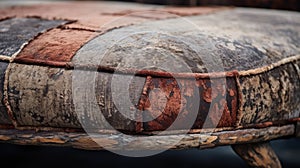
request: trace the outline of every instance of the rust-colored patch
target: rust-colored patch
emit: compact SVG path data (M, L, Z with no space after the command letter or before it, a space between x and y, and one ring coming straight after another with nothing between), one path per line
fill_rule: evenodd
M88 41L97 35L96 33L86 31L68 30L54 29L39 36L33 41L28 44L17 56L14 61L21 63L30 63L43 64L59 66L63 66L65 63L70 61L78 49Z
M163 79L153 78L148 88L147 92L148 98L145 104L144 109L145 111L143 115L145 120L153 120L146 123L146 130L149 129L159 130L168 128L172 124L179 114L183 105L184 101L185 100L181 101L180 89L178 85L176 80L172 79Z
M236 89L235 78L219 79L197 79L196 81L183 79L165 78L154 78L148 77L139 106L140 110L144 110L143 117L144 124L143 125L144 131L161 131L167 129L173 130L174 129L202 129L204 122L207 122L205 126L209 128L222 127L232 127L236 121L238 95Z

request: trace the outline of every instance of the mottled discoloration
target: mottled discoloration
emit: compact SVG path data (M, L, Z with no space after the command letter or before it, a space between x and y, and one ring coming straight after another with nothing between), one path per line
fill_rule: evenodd
M71 83L72 85L72 72L63 69L38 66L23 65L17 64L11 64L8 69L9 73L8 82L8 99L10 107L18 125L21 126L34 126L55 127L59 127L80 128L80 124L78 121L77 116L74 112L74 106L72 100Z
M299 54L300 24L300 15L292 12L275 12L253 9L233 9L209 15L188 17L149 22L137 25L114 30L106 33L94 39L85 45L80 52L76 54L73 60L77 64L80 57L84 57L87 65L95 65L94 53L84 54L84 50L91 50L94 46L99 46L100 55L109 55L103 59L99 66L115 68L120 65L125 65L124 68L129 68L128 65L132 68L153 65L151 66L160 65L166 58L170 64L180 68L185 63L188 68L184 69L180 69L180 72L187 73L191 71L195 73L232 71L236 70L245 71L266 66L292 56ZM135 56L133 60L125 59L131 55ZM168 72L179 72L173 69ZM115 63L120 61L120 64ZM177 62L172 61L177 60Z
M254 143L250 144L234 145L232 146L235 152L246 161L247 164L252 167L271 168L281 168L281 164L278 158L272 148L268 142L263 142L265 143Z
M142 98L142 109L145 110L143 114L144 119L149 121L144 123L144 130L147 131L163 130L168 129L187 129L191 128L200 130L205 122L205 128L226 127L234 126L236 120L238 95L236 91L236 84L234 78L222 79L224 78L211 80L207 79L189 80L169 78L151 78L145 89L146 89Z
M106 120L114 129L135 132L139 132L142 130L141 123L142 122L141 117L141 112L137 109L141 93L145 82L145 78L141 77L133 77L130 82L129 89L113 88L112 81L114 77L114 81L117 86L119 82L131 80L128 77L121 75L106 73L98 73L96 80L96 85L95 92L99 108ZM128 98L124 93L128 92ZM94 123L100 125L104 123ZM95 130L97 127L97 125L94 125ZM127 102L132 103L128 105ZM125 87L124 85L119 87Z
M132 27L128 27L109 32L97 37L86 44L77 52L72 61L76 66L87 66L92 65L96 66L113 68L122 70L127 69L132 69L141 70L145 69L150 70L164 71L181 73L188 72L202 72L207 71L205 66L197 69L197 63L203 64L201 59L193 49L181 39L166 33L163 33L152 31L147 32L147 28L142 30ZM92 52L96 49L97 47L97 52Z
M149 131L157 130L176 129L189 129L193 124L198 112L199 102L193 102L193 96L198 97L199 93L194 92L199 92L196 88L195 82L191 81L178 81L173 78L165 79L153 78L148 84L145 89L144 95L142 104L143 104L142 110L144 110L143 117L144 120L149 121L144 123L144 130Z
M300 109L300 81L296 71L292 63L288 63L272 70L261 74L241 77L240 80L242 95L243 103L241 112L242 114L241 125L244 125L252 123L260 123L268 121L286 120L299 117ZM299 61L295 64L299 65Z
M60 20L48 20L36 18L12 18L0 22L0 55L11 56L18 52L21 48L21 47L40 33L44 32L49 29L56 27L63 24L67 23L66 21Z
M152 22L142 24L114 30L106 33L92 40L85 45L75 54L78 49L97 33L89 31L57 28L42 34L33 41L16 57L15 62L23 63L58 66L66 67L71 65L76 68L77 64L85 66L93 65L110 68L113 70L144 69L151 71L164 71L178 73L202 74L208 72L218 72L239 70L244 72L270 65L299 52L298 38L299 22L289 20L290 16L300 17L293 13L270 13L259 10L244 10L238 9L205 16L196 16L187 18L197 26L192 26L187 22L178 22L179 18ZM141 104L134 103L140 110L144 110L143 117L139 116L141 112L133 110L132 114L139 119L153 118L154 120L143 124L130 121L122 116L114 105L110 94L112 73L99 72L97 80L97 101L92 106L99 106L104 115L113 126L119 129L139 131L163 130L169 127L176 118L182 119L181 124L190 118L185 116L194 111L199 112L193 128L201 128L206 119L209 126L230 127L237 123L237 111L240 106L239 112L238 125L243 125L280 120L286 120L298 117L299 111L298 103L299 79L293 78L293 74L298 74L298 64L291 65L287 62L273 69L255 73L248 76L242 75L237 84L235 80L237 73L227 78L225 82L220 82L216 79L210 80L206 78L199 77L194 84L185 78L178 81L157 76L152 76L151 82L146 84L146 93L142 94ZM133 101L138 102L143 84L139 84ZM103 118L94 117L94 126L103 124ZM212 93L210 85L216 83L216 93ZM199 107L193 103L199 94ZM151 27L152 32L144 32L146 27ZM113 11L105 14L110 16L119 11ZM139 83L143 83L145 77L141 77L134 80L143 79ZM180 129L185 128L179 125L173 128ZM236 25L241 29L235 29L231 26ZM81 117L86 117L87 113L83 112ZM14 92L14 87L10 87L10 92ZM63 74L67 79L69 74ZM47 92L47 86L42 93ZM255 18L258 14L263 17ZM212 112L208 115L209 107ZM272 30L265 30L268 26ZM179 85L186 87L179 89ZM238 18L244 19L237 22ZM11 112L16 113L14 108ZM87 114L92 116L98 113L93 114ZM213 25L218 22L218 26ZM279 104L280 108L275 108Z
M130 110L128 109L116 109L112 99L111 82L113 74L107 73L98 73L96 81L91 79L88 71L82 74L86 77L77 80L84 80L85 86L91 86L95 82L95 95L98 102L90 101L91 97L90 90L82 90L82 88L73 88L75 92L79 92L78 96L76 100L81 100L76 102L76 108L75 110L74 99L72 89L72 71L59 68L53 68L40 66L17 64L12 63L9 68L8 71L9 76L8 81L8 101L14 117L18 126L22 127L26 126L37 127L76 128L81 128L82 123L86 129L95 131L109 129L115 129L135 132L141 129L139 125L134 121L129 120L122 116L118 110ZM133 110L137 104L144 83L144 79L140 77L134 77L129 89L131 101L133 102ZM117 97L124 96L120 93L115 93ZM132 114L138 114L136 111Z
M212 127L210 128L219 127L229 127L233 126L236 120L237 108L236 110L238 95L236 92L236 84L234 78L222 78L218 79L203 80L199 79L197 81L197 85L199 89L200 99L200 104L199 109L198 116L195 123L193 128L201 128L205 121L205 127Z
M0 141L20 144L69 146L93 150L103 149L101 145L112 149L159 150L163 149L208 148L224 145L256 143L289 136L299 135L299 126L295 125L300 119L300 61L300 17L298 13L249 9L230 9L212 14L197 16L201 14L214 12L225 8L181 8L134 5L122 6L117 3L73 3L67 3L8 8L0 10L0 57L0 106ZM233 147L253 166L269 165L273 167L280 164L275 155L267 145L240 145ZM19 17L38 16L34 18L19 18L4 20L15 15ZM61 20L44 20L44 18L69 20L68 24ZM133 12L137 13L115 20L119 17ZM170 16L162 11L171 12ZM177 17L176 14L183 16L192 17ZM131 135L126 136L117 131ZM152 14L148 9L156 11ZM82 131L93 133L88 135ZM80 85L75 85L78 80Z
M171 124L173 129L186 129L193 128L197 129L202 128L204 121L206 121L206 127L212 128L217 127L227 127L234 126L236 121L237 105L237 97L235 78L228 78L226 84L220 79L215 79L211 81L207 79L192 81L180 79L177 86L175 79L154 78L150 82L145 84L144 102L139 102L145 80L145 77L134 77L129 88L130 98L132 103L132 107L122 105L117 108L112 96L112 78L118 76L119 80L127 81L126 76L107 73L97 73L96 81L88 71L82 71L85 78L81 78L76 80L83 80L85 85L92 89L94 80L95 80L95 91L97 102L90 100L92 90L85 90L81 88L73 88L75 92L79 93L82 104L76 101L77 110L75 110L72 93L72 71L59 68L52 68L48 67L18 64L11 64L8 73L8 100L12 113L16 120L18 126L53 127L82 128L79 121L87 128L91 130L115 129L127 131L134 133L142 131L151 131L166 130ZM114 96L124 101L122 91L115 91ZM128 117L122 115L123 112L129 112L136 121L131 121ZM140 122L136 122L147 120L150 114L154 120L144 123L143 129ZM178 118L177 125L172 123ZM136 109L145 110L142 117L142 112ZM185 123L190 123L191 125L185 127ZM213 109L208 114L210 106ZM212 82L215 88L211 88ZM25 83L21 81L29 81Z

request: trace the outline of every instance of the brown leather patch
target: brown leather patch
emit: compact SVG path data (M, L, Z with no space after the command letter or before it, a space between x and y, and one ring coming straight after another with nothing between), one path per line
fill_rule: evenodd
M42 65L44 64L58 66L65 66L65 63L70 61L78 49L87 42L91 39L97 35L97 33L87 31L69 30L58 29L54 29L39 36L34 40L27 45L17 56L14 61L20 63L32 63Z

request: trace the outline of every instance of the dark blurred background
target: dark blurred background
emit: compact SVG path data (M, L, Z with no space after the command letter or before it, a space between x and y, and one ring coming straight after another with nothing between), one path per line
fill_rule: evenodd
M14 167L29 167L33 168L50 167L63 167L67 168L78 167L112 167L133 168L137 167L148 168L161 168L172 167L174 168L181 167L185 168L194 167L228 167L232 168L247 167L243 161L232 150L230 146L219 147L211 149L200 150L194 149L184 150L168 151L154 156L141 158L130 158L117 155L107 151L88 151L76 149L59 147L31 146L23 146L8 144L0 144L0 157L1 167L7 166L11 168ZM249 7L268 8L300 11L300 0L125 0L127 1L143 3L148 3L168 5L193 6L202 5L219 5L236 6ZM289 168L300 168L300 139L292 138L272 141L271 144L278 155L284 167ZM29 3L27 1L10 1L9 4ZM29 2L32 3L40 3L38 2Z
M158 4L165 5L189 6L194 6L215 5L236 6L245 7L268 8L277 9L291 10L295 10L300 11L300 1L298 0L124 0L126 1L144 3Z
M14 167L49 168L63 167L66 168L86 168L84 167L93 168L108 168L112 167L133 168L179 168L210 168L219 167L236 168L247 167L245 163L233 152L230 146L219 147L210 149L200 150L195 149L183 150L168 151L154 156L141 158L131 158L117 155L107 151L88 151L63 147L52 147L30 146L22 146L7 144L0 144L0 156L1 168L6 165L10 168ZM276 140L271 142L271 144L278 155L284 168L300 168L300 139L284 139L282 140Z
M221 6L219 5L226 6L231 6L248 7L263 8L276 9L289 10L300 11L300 0L123 0L123 2L133 2L151 4L167 5L180 6ZM0 0L1 1L17 2L21 3L28 2L32 3L36 3L39 1L25 0ZM53 1L60 1L58 0L41 0L38 2ZM121 1L119 0L106 0L108 1ZM76 0L79 1L91 1L89 0Z

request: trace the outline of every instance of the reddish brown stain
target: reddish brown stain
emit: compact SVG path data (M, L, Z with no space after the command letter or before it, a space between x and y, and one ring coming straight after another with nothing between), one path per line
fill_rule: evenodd
M203 92L203 98L206 102L211 103L212 102L211 91L212 91L211 88L207 88L209 89L205 89Z
M143 119L148 121L143 123L144 131L159 131L167 129L187 129L187 123L193 121L191 128L200 129L206 120L209 128L220 127L228 127L233 126L236 120L237 108L237 96L236 91L232 91L231 97L229 91L236 89L236 86L234 78L222 79L215 79L211 80L207 79L197 79L197 81L180 79L175 80L174 78L152 78L148 77L143 93L143 97L139 107L144 110L143 115ZM191 114L197 112L195 122L194 122ZM197 99L199 104L195 103ZM212 86L214 87L212 91ZM153 120L149 119L153 118Z
M222 114L223 115L219 118L219 122L217 123L215 123L213 124L218 126L216 127L228 127L232 126L232 120L234 120L232 116L231 117L231 112L228 108L227 103L225 99L220 100L221 108L219 108L218 114Z
M14 61L17 62L23 62L27 63L28 62L40 64L45 64L59 66L63 65L67 62L71 61L72 58L78 49L87 42L98 34L91 32L87 31L67 30L57 29L53 29L39 36L34 40L27 45L17 56Z
M232 123L236 123L238 119L238 112L240 100L239 101L240 97L238 87L239 87L237 82L236 79L234 80L227 80L227 84L228 86L232 86L229 90L229 95L226 97L228 101L227 104L228 102L229 109L231 109L231 113Z
M234 96L235 95L234 90L230 89L229 91L229 95L232 96Z

